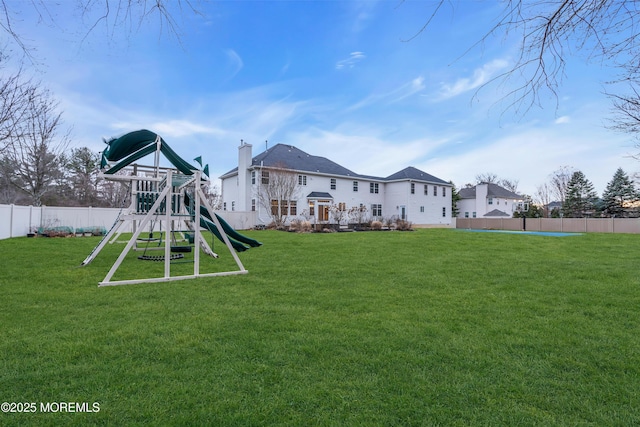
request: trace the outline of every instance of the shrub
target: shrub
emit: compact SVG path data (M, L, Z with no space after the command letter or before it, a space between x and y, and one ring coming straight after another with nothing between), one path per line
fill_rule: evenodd
M412 231L412 224L410 221L402 220L397 220L396 223L396 230L403 231Z
M292 231L300 233L307 233L312 231L312 227L310 222L298 219L296 219L291 222L290 229L290 231Z
M371 224L371 228L374 230L381 230L383 225L381 221L372 221Z

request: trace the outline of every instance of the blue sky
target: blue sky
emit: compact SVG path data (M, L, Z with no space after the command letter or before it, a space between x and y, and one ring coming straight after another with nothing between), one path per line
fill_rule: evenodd
M631 175L638 170L638 162L628 156L636 152L631 137L605 129L611 109L604 82L615 78L615 72L597 63L586 63L582 57L568 58L566 76L556 98L543 93L543 108L534 107L525 115L506 110L504 97L518 81L490 85L476 94L478 87L509 67L517 53L518 39L500 35L467 52L490 27L501 7L498 2L455 1L447 5L425 31L419 32L432 10L433 2L391 1L204 2L197 5L202 15L174 12L181 30L179 40L152 18L140 26L114 28L103 21L83 40L86 31L97 15L88 15L83 23L70 1L61 5L48 4L56 24L47 19L38 20L27 2L10 2L17 14L16 27L30 45L37 47L38 77L61 103L65 124L73 126L74 145L102 150L101 139L145 127L162 135L175 151L189 161L201 154L215 178L236 166L239 140L254 144L254 155L277 143L291 144L311 154L324 156L358 173L384 177L411 165L460 186L473 181L476 175L489 172L519 182L519 192L531 194L563 165L582 170L600 194L619 166Z

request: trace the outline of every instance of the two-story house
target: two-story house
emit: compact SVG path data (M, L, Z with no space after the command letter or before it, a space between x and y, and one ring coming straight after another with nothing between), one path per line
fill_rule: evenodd
M459 218L480 218L484 217L511 218L518 207L523 201L523 196L519 195L496 184L483 182L472 187L461 189L458 194L460 198L457 204Z
M238 167L220 176L223 209L229 211L255 211L255 225L266 225L272 221L270 209L285 209L289 221L296 219L309 219L313 224L332 223L330 215L332 209L350 210L360 208L366 220L395 218L408 220L417 226L451 226L451 184L441 179L413 167L408 167L387 177L368 176L356 173L326 158L309 154L291 145L278 144L253 157L251 144L243 143L239 146ZM297 175L297 188L293 200L274 201L272 206L261 202L261 193L275 173L283 169Z

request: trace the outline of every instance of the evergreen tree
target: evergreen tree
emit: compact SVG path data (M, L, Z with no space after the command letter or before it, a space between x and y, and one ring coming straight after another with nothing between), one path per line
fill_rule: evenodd
M595 204L598 197L593 185L585 176L581 171L575 171L572 175L567 185L564 204L563 205L563 212L565 217L581 218L592 214L595 208Z
M622 168L618 168L610 182L608 183L603 195L604 212L609 215L619 217L628 215L628 209L625 208L625 202L632 202L638 200L638 193L632 181Z
M454 218L458 216L459 212L459 210L457 207L457 203L460 199L460 197L455 185L451 180L450 183L452 185L451 190L452 212L451 216Z

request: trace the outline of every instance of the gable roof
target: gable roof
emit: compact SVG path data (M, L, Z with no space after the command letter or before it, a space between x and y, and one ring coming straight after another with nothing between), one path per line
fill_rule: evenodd
M294 170L328 174L334 175L353 176L359 175L350 170L324 157L316 156L311 155L291 145L277 144L252 158L251 166L278 167L283 167ZM237 167L223 175L223 177L237 173Z
M480 183L488 185L487 193L487 197L492 197L510 199L522 199L522 196L505 188L498 185L494 183ZM476 186L473 187L461 189L458 193L461 199L476 199Z
M432 182L449 185L451 185L445 181L418 169L410 166L385 178L385 180L389 181L400 180L414 180Z
M333 199L333 197L330 193L326 192L314 192L316 191L312 192L306 197L309 198L316 198L329 199Z
M498 209L495 209L491 211L486 213L486 214L482 216L486 217L511 217L511 215L510 215L505 212Z
M359 174L352 171L324 157L311 155L291 145L281 144L277 144L257 155L251 160L251 167L283 167L294 170L307 172L358 178L381 181L410 180L426 181L443 185L452 185L445 181L413 167L408 167L385 178ZM237 167L220 176L223 178L237 174Z

